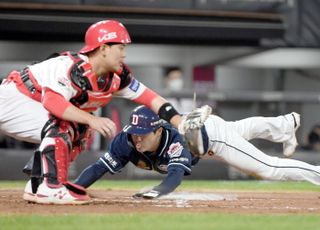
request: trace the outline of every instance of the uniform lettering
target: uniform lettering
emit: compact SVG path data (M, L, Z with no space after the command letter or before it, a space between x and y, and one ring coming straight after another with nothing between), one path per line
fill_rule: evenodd
M101 43L104 41L108 41L112 39L117 38L117 36L116 32L110 32L112 33L103 34L102 36L98 37L98 42Z
M178 158L170 159L170 163L177 162L188 162L189 161L188 158L185 157L182 157Z
M106 152L104 156L105 158L111 166L115 168L117 166L117 162L112 158L109 152Z

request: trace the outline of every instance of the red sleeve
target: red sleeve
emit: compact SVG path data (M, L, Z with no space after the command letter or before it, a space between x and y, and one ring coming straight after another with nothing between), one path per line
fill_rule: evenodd
M146 88L141 95L137 98L133 100L135 102L139 104L141 104L147 106L149 108L151 108L151 104L152 100L158 96L158 94L152 90L146 87Z
M45 88L44 90L44 94L42 98L42 103L45 108L52 114L57 117L62 119L62 117L64 113L67 108L68 107L72 105L69 101L66 100L63 96L58 93L53 91L48 88Z

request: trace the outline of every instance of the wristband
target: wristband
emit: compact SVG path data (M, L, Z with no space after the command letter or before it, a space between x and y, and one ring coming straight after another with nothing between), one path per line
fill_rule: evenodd
M171 118L175 116L175 115L179 115L179 114L176 110L171 104L167 102L168 103L164 103L160 108L158 114L160 118L165 120L166 121L170 123Z

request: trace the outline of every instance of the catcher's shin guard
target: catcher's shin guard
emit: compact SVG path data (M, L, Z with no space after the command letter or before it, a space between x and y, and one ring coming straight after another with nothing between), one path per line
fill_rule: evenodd
M70 122L53 119L45 129L44 137L41 144L39 149L41 153L41 157L42 173L46 183L54 187L57 185L67 182L68 172L68 168L70 160L70 152L72 148L72 142L75 135L75 128Z
M48 184L53 185L58 185L67 181L69 161L69 152L70 150L63 138L59 137L52 138L47 136L43 141L44 147L42 150L40 145L41 153L42 170L44 178Z

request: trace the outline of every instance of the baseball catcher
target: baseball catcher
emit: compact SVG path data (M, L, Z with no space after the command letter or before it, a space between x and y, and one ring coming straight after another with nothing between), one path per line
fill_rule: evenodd
M106 117L95 116L93 112L109 103L113 96L121 97L146 106L159 115L163 119L178 127L181 117L172 105L155 92L134 78L130 69L124 62L126 55L126 46L131 43L130 35L123 24L114 20L104 20L95 23L88 28L85 37L85 46L78 52L65 52L52 55L47 59L27 66L20 71L12 71L0 86L0 128L3 133L17 139L40 144L39 148L35 153L31 173L31 180L27 183L23 197L25 200L38 203L71 204L82 204L90 201L84 188L75 185L68 181L68 166L81 152L91 130L97 131L106 138L111 138L115 136L116 130L114 122Z

